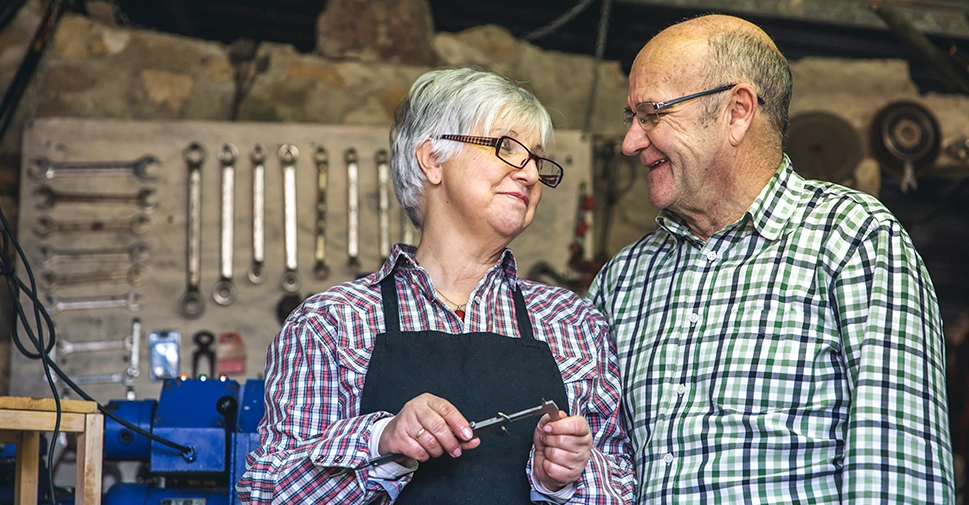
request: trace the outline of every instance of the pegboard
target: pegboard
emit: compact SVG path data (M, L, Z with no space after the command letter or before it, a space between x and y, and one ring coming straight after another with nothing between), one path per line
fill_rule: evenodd
M53 315L58 339L72 343L121 340L132 334L133 318L140 320L139 376L133 389L137 398L158 398L160 382L150 380L147 334L154 331L176 331L180 336L180 372L192 374L195 333L206 330L215 335L237 331L245 344L244 370L228 374L231 379L262 377L267 346L278 331L277 304L286 294L279 281L285 271L284 240L283 174L277 151L282 144L294 144L300 153L296 166L297 259L301 298L375 270L382 264L378 243L378 180L376 154L388 148L388 127L194 121L136 121L48 117L25 129L18 238L41 285L45 275L127 269L128 262L41 263L40 248L67 249L127 247L143 243L151 254L141 265L140 281L132 286L125 280L41 289L42 296L52 293L61 299L100 295L139 294L139 311L117 308L61 311ZM511 244L519 263L519 274L524 277L539 260L566 272L582 188L591 188L592 151L590 142L579 131L557 131L548 155L565 167L565 176L559 188L545 190L533 224ZM58 203L48 210L37 207L44 202L35 192L44 185L58 192L88 192L131 194L150 188L153 192L148 201L154 204L140 233L114 230L54 233L43 237L33 231L42 217L57 221L130 220L143 214L135 204L106 204ZM205 305L202 316L191 320L180 314L179 299L187 290L188 166L182 152L191 141L201 144L206 155L201 167L201 276L199 286ZM220 277L221 165L215 154L226 143L234 144L241 154L234 166L233 282L238 290L234 301L225 307L215 303L211 290ZM32 161L41 156L57 162L130 161L150 154L159 159L150 182L127 176L102 175L38 180L27 173ZM265 147L265 283L252 285L245 274L252 262L252 165L249 150L258 143ZM121 374L128 368L129 352L118 349L57 355L56 359L69 375L88 377ZM322 144L329 157L326 224L326 257L330 272L326 279L315 279L313 270L317 223L317 168L313 161L313 151ZM359 157L359 268L348 265L347 168L343 155L352 147ZM28 360L14 349L11 359L11 394L19 396L50 396L40 362ZM84 389L99 402L124 398L126 387L121 383L85 384ZM390 187L390 243L402 241L407 223ZM202 358L197 373L208 373L208 363Z

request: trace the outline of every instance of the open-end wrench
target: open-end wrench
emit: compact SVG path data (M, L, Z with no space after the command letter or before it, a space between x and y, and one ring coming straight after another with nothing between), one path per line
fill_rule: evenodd
M239 156L239 149L231 143L225 143L217 153L217 157L221 164L221 197L220 264L219 268L220 278L213 287L213 298L217 304L224 306L230 305L235 299L237 291L232 279L233 275L233 265L234 185L235 163Z
M281 287L288 292L296 292L300 286L300 279L297 269L298 265L297 254L296 174L296 165L298 161L299 153L295 145L285 144L279 148L277 155L282 166L284 191L284 233L285 265L286 269L281 278Z
M389 165L388 154L386 150L382 149L375 154L375 160L377 165L378 179L378 217L379 251L382 261L390 256L389 215Z
M134 264L143 263L149 259L151 252L147 244L139 242L126 247L89 249L57 249L46 246L39 247L38 262L45 268L49 265L62 262L90 262L97 261L112 262L128 262Z
M130 219L102 220L98 219L85 221L58 221L48 216L41 216L33 229L34 234L42 239L55 233L70 232L126 231L135 234L143 234L150 223L150 219L147 215L140 213Z
M317 145L313 157L318 170L317 179L317 201L316 224L316 243L314 257L314 277L318 280L323 280L328 277L330 270L326 262L326 212L327 208L326 197L328 182L328 153L322 145Z
M359 221L358 192L359 170L357 154L355 149L351 147L345 151L345 160L347 173L348 205L347 212L348 226L348 239L347 243L348 265L356 272L359 267L359 252L358 231Z
M199 290L200 282L201 256L201 167L205 159L205 151L202 145L196 142L191 142L185 149L183 154L188 170L188 209L187 232L187 287L186 291L179 300L179 311L185 318L196 319L202 315L205 305Z
M51 179L57 177L129 175L147 181L156 179L155 175L150 172L149 167L159 165L161 161L151 153L132 161L106 161L84 162L56 162L42 156L31 159L27 169L27 175L36 180Z
M252 284L262 284L265 280L264 261L265 257L264 240L264 228L265 160L267 156L267 151L262 145L256 144L250 150L250 159L253 166L252 177L252 263L247 272L247 277Z
M126 378L126 374L122 373L116 373L112 374L101 374L71 377L71 381L75 384L80 385L103 384L110 384L114 383L121 384L125 383Z
M60 358L70 354L84 352L91 352L111 350L131 350L133 341L131 336L126 336L120 339L100 341L92 341L72 342L60 339L57 342L57 351Z
M122 204L136 205L144 212L154 212L157 202L153 200L152 196L156 191L152 188L144 188L133 194L113 194L78 192L66 192L56 191L48 186L40 186L32 192L41 200L35 205L39 209L49 209L60 203Z
M45 272L43 276L43 288L51 293L60 287L87 284L98 284L125 281L132 286L138 286L141 281L141 277L144 271L142 267L136 265L125 270L103 271L62 274L54 272Z
M89 296L69 298L59 298L52 294L47 295L47 299L48 303L45 308L50 315L54 315L60 312L70 310L83 310L117 308L126 308L130 311L136 311L140 310L140 294L134 290L125 294L117 295L105 295Z

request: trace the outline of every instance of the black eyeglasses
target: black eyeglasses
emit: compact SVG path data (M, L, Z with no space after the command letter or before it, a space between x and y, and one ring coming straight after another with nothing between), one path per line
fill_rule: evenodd
M561 165L550 159L535 155L519 141L511 137L505 136L498 138L445 134L437 137L438 139L449 140L491 147L495 148L495 155L507 164L518 169L523 169L529 160L535 160L540 182L552 188L558 186L562 179L564 170Z
M635 112L627 108L624 112L624 123L627 128L631 126L634 118L639 122L640 126L645 127L649 124L656 124L662 115L670 113L662 111L671 106L690 100L718 93L732 89L737 84L730 84L666 101L660 102L647 101L637 104ZM756 99L760 105L764 105L765 103L761 96Z

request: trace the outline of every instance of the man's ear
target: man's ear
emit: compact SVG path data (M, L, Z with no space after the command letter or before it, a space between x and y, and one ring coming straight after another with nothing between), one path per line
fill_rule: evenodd
M755 112L758 106L756 93L750 84L743 83L737 85L732 91L729 96L729 112L730 116L729 131L730 143L735 146L739 145L745 136L751 130L755 116Z
M436 156L432 151L432 139L425 139L422 143L418 145L415 151L416 157L420 166L422 171L430 184L436 185L441 183L442 177L442 168Z

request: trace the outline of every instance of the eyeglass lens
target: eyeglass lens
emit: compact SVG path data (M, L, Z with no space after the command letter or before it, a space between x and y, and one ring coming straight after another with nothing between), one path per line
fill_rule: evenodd
M496 147L496 155L505 162L522 169L530 159L534 159L540 179L543 183L552 187L557 186L561 179L563 170L562 168L550 160L533 155L525 146L515 139L508 137L502 137Z

